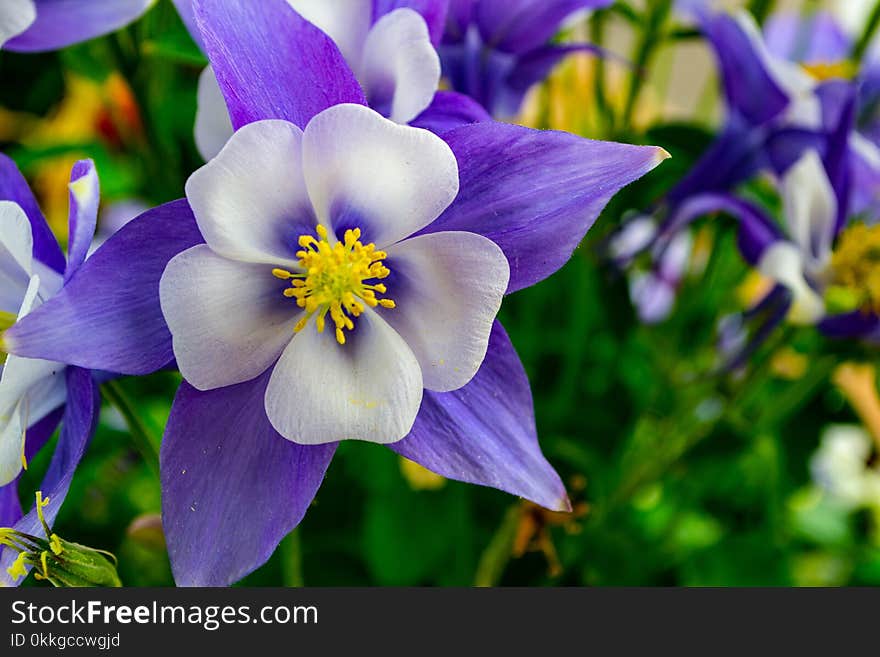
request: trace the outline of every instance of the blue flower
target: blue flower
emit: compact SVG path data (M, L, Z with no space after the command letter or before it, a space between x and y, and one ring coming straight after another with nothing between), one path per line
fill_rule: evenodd
M440 50L444 73L453 89L466 94L480 103L496 118L509 118L517 114L527 91L547 76L556 64L573 52L596 50L588 44L554 44L550 41L560 30L565 20L578 11L601 8L610 5L612 0L450 0L447 26Z
M569 509L565 486L539 449L528 379L496 315L502 296L541 281L564 264L613 194L667 157L662 149L591 141L563 133L537 131L489 121L462 126L437 137L427 130L397 124L366 107L362 88L341 56L306 57L327 42L320 30L302 30L303 19L279 0L253 3L196 2L202 34L237 132L217 156L187 182L187 198L149 211L125 226L93 255L66 289L11 329L18 355L52 359L59 353L78 365L131 374L151 372L176 360L185 377L174 403L162 445L163 522L176 581L183 585L228 585L266 561L281 539L300 522L319 487L339 440L352 438L381 443L444 477L502 489L553 509Z
M90 371L70 364L63 354L50 359L36 359L12 355L16 344L11 334L21 321L64 290L85 261L95 228L99 196L97 176L92 161L81 161L73 167L70 185L70 243L66 261L23 177L10 159L0 154L0 323L4 323L0 352L4 361L0 378L0 526L31 534L38 533L43 523L36 508L24 516L19 503L17 478L28 459L44 445L61 422L60 439L40 489L53 501L45 513L48 524L52 523L65 498L72 477L97 421L99 398L96 384ZM0 551L0 582L11 583L6 573L16 555L11 549Z

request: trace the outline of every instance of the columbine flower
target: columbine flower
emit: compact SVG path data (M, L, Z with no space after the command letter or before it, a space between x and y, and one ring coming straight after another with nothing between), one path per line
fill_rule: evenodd
M825 42L825 27L820 30L820 46L813 52L803 52L807 62L795 62L775 54L787 50L782 25L770 26L774 46L770 48L751 15L744 11L733 15L712 12L696 4L695 11L700 27L714 50L719 64L728 112L722 132L689 173L668 193L663 205L654 211L661 225L656 241L648 245L656 257L655 270L659 270L666 248L698 213L708 193L726 194L763 170L780 177L808 150L815 150L824 158L845 160L847 195L840 207L845 213L863 213L877 203L877 191L880 187L880 151L857 132L848 117L858 90L857 85L828 74L838 69L817 65L817 54L834 52Z
M388 118L405 125L418 119L419 126L443 128L489 118L468 99L449 92L441 92L435 100L440 79L440 62L434 46L442 31L446 2L439 0L350 0L331 2L323 0L285 0L296 15L287 19L292 33L278 38L291 40L285 47L279 46L277 56L284 59L283 64L293 69L315 65L315 60L342 56L360 84L369 105ZM207 160L216 155L232 134L233 129L223 96L211 66L202 73L199 83L195 136L200 153ZM194 39L209 52L217 43L210 33L202 35L197 22L199 0L174 0ZM302 49L303 34L309 34L309 38L320 50ZM314 32L317 26L328 39L324 44ZM258 13L241 17L245 24L258 17ZM210 11L224 11L215 6Z
M446 30L440 50L444 74L449 80L453 88L477 100L495 117L508 118L517 114L527 91L550 73L554 66L571 53L594 49L586 44L554 44L550 42L568 18L579 11L602 8L611 4L611 0L451 0Z
M474 376L484 357L492 325L509 281L509 267L501 249L486 237L458 230L417 236L451 204L458 192L458 168L450 147L428 131L396 125L361 105L338 105L315 116L303 131L287 122L259 122L240 128L220 154L187 182L187 196L207 245L195 246L172 259L161 280L161 303L174 340L174 352L183 377L199 390L211 390L251 380L268 371L265 407L269 420L281 435L301 445L325 444L351 438L383 443L397 442L410 431L421 403L423 387L441 392L459 389Z
M0 154L0 321L0 359L3 363L0 379L0 525L30 534L39 525L36 510L23 517L18 498L16 479L29 458L44 445L61 421L62 428L58 446L42 486L56 502L49 514L51 523L64 499L71 477L94 427L97 411L97 389L89 371L67 365L64 356L48 359L36 359L7 355L15 346L10 334L21 320L63 289L84 262L95 226L98 203L98 183L93 164L88 161L78 163L73 169L70 186L70 245L67 263L27 185L12 161ZM14 556L7 549L0 553L0 582Z
M136 19L152 6L154 0L4 0L0 5L0 48L25 52L56 50L118 30Z
M495 313L501 297L544 279L564 264L612 195L667 157L661 149L590 141L571 135L490 122L476 123L445 132L442 141L425 130L398 125L363 107L363 91L340 57L292 72L277 55L278 39L302 20L282 2L202 4L201 24L213 65L238 132L216 159L194 175L186 187L191 204L180 200L148 212L125 226L91 257L66 288L10 330L17 355L53 359L61 355L77 365L130 374L151 372L175 360L191 381L182 383L173 406L162 444L163 522L176 581L183 585L227 585L261 565L302 518L319 487L335 449L334 440L352 438L388 443L395 452L447 478L496 487L558 511L569 507L563 484L539 450L528 379ZM323 34L305 30L295 46L305 53L325 42ZM240 30L245 16L251 18L246 36Z

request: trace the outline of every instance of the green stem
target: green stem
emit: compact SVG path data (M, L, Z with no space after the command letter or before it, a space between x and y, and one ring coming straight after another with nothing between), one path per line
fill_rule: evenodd
M759 25L763 23L770 14L776 1L772 0L752 0L749 6L749 10Z
M853 50L852 57L854 61L860 62L871 43L880 23L880 0L875 5L865 24L865 27Z
M301 588L305 586L303 567L301 538L298 530L294 530L283 540L280 547L281 555L282 579L284 586Z
M520 508L518 504L513 504L505 514L499 527L480 557L474 581L475 587L492 587L498 584L510 559L520 518Z
M644 21L645 28L637 42L633 57L634 71L629 89L623 114L623 125L625 129L631 131L634 112L650 66L659 44L664 25L670 13L672 3L671 0L659 0L651 3Z
M150 438L150 432L137 413L133 404L119 381L113 380L102 385L102 392L105 398L118 410L125 420L136 448L150 468L158 475L159 471L159 455L154 441Z
M595 101L601 126L601 132L605 135L613 135L614 127L614 114L608 102L605 91L606 83L606 65L603 57L594 57L594 91ZM592 16L590 22L590 38L592 43L601 48L604 44L604 39L606 11L599 11Z

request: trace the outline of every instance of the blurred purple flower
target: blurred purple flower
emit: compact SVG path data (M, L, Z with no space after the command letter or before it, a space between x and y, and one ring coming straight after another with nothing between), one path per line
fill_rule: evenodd
M0 374L0 526L38 535L42 526L35 508L24 516L18 497L18 477L24 465L48 441L61 421L60 437L48 470L41 484L41 491L52 501L45 513L48 524L53 522L67 493L71 479L95 427L99 404L98 389L89 370L69 365L63 355L50 359L36 359L11 355L15 348L14 329L19 323L65 289L84 262L95 228L99 197L97 174L91 161L78 162L71 173L70 192L70 241L66 260L54 238L27 184L12 160L0 154L0 330L0 355L4 360ZM8 548L0 551L0 584L15 584L6 571L18 554Z
M573 52L597 50L588 44L554 44L550 41L561 29L565 20L579 11L597 9L611 5L613 0L450 0L446 31L439 49L445 75L454 89L475 99L496 118L506 119L516 115L529 88L544 79L559 62Z
M4 0L0 5L0 49L24 52L56 50L118 30L138 18L150 8L155 0Z

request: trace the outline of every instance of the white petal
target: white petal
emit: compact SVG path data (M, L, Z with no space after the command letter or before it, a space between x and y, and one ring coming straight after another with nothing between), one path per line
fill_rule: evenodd
M197 94L197 107L194 136L197 149L205 161L209 161L217 155L233 134L234 130L224 98L211 66L207 66L200 75Z
M811 273L818 273L825 266L830 255L835 229L837 210L837 201L835 193L818 153L810 149L786 173L782 182L782 192L785 218L789 233L806 258L805 265Z
M372 0L287 0L288 4L307 20L319 28L335 42L351 67L355 70L362 54L366 37L372 21Z
M380 443L391 443L402 439L411 429L420 406L423 392L422 376L417 360L402 338L376 314L369 310L357 318L355 331L347 335L347 344L338 345L330 328L319 334L313 321L293 339L274 368L266 393L266 408L269 419L278 432L291 441L301 444L320 444L352 439Z
M25 432L21 410L17 407L7 416L0 415L0 486L5 486L14 480L22 470L22 450Z
M413 234L433 221L452 203L458 192L458 168L454 154L444 141L426 130L399 125L362 106L345 104L332 107L314 117L306 128L303 140L304 171L308 191L319 220L328 226L361 227L366 240L381 248Z
M485 237L465 232L443 232L410 238L394 246L387 263L395 274L394 285L385 296L396 301L397 308L377 311L404 339L417 357L427 389L442 392L460 389L475 375L484 359L492 326L507 288L510 274L509 264L500 247Z
M283 296L283 290L288 284L275 278L267 265L237 262L217 255L207 245L199 245L181 253L170 261L160 281L160 299L162 310L173 338L173 349L180 370L186 380L200 390L219 388L253 379L272 365L292 338L300 310L293 301Z
M32 270L32 258L33 242L30 224L23 210L16 203L9 201L0 201L0 311L12 314L17 314L28 286Z
M0 374L0 485L7 483L17 475L21 468L21 452L24 429L38 421L63 402L64 393L59 391L59 380L63 386L65 364L36 359L22 358L9 355ZM19 319L29 313L36 304L40 281L39 276L33 276L25 294L19 314Z
M438 88L441 72L440 59L431 42L429 31L423 17L410 8L394 10L381 18L369 32L364 48L363 60L357 73L371 106L377 109L394 121L400 123L407 123L415 118L429 106Z
M789 242L777 242L767 249L758 264L758 268L763 274L788 288L793 295L793 305L788 317L793 323L808 325L816 323L824 316L824 301L809 284L804 276L804 261L801 251L793 244Z
M234 134L216 157L194 173L186 183L186 194L206 242L216 253L236 260L295 266L298 236L314 230L315 222L302 175L302 132L292 123L274 120L255 122L243 127Z
M4 0L0 5L0 49L4 46L7 41L27 30L36 19L36 8L33 0Z

